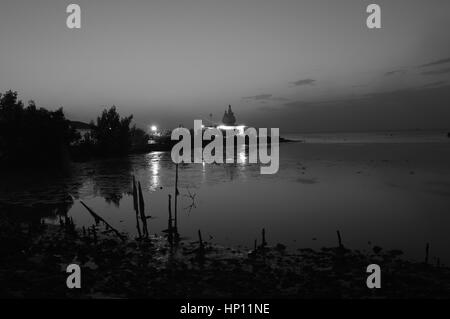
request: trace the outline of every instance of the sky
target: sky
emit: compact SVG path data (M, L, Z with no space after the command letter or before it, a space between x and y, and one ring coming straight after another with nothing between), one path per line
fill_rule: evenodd
M153 124L169 129L182 124L190 128L194 119L208 119L211 113L215 121L220 121L226 107L231 104L239 123L255 127L279 127L282 132L401 130L414 129L449 129L450 122L450 1L446 0L221 0L127 0L74 0L70 2L58 0L3 0L0 5L0 91L16 90L23 101L34 100L38 106L54 109L62 106L68 118L87 122L94 118L106 107L116 105L121 115L134 114L134 123L143 128ZM75 2L81 6L81 30L66 28L66 6ZM382 29L368 29L366 8L372 2L381 6Z

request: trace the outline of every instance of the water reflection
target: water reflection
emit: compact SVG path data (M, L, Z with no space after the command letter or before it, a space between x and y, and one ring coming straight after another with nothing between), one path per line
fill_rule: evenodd
M436 160L449 149L421 146L428 151L412 152L407 145L402 153L397 150L403 146L397 145L379 155L380 149L358 146L325 146L286 144L283 149L279 172L275 175L260 175L260 165L247 163L249 155L245 147L236 152L236 158L245 159L245 163L221 164L179 164L178 230L184 235L196 236L198 229L212 235L221 244L252 244L255 236L263 227L267 228L271 239L292 245L294 239L301 245L328 245L334 242L335 229L341 229L347 236L348 244L354 247L369 240L394 248L415 248L423 244L408 225L411 219L417 220L417 226L427 239L433 242L437 252L449 247L448 216L449 198L440 194L429 194L429 182L433 180L441 192L446 190L445 182L449 180L448 157ZM5 209L17 216L29 215L33 219L44 217L54 219L59 215L70 215L79 226L92 224L92 218L80 203L79 198L115 227L132 235L136 235L136 218L133 210L132 175L141 183L147 214L156 217L149 220L149 233L158 234L167 229L168 207L168 195L174 195L175 167L169 152L132 155L125 159L113 159L74 164L69 174L61 175L49 172L2 172L0 183L0 211ZM427 158L422 162L415 158L419 155ZM423 183L427 183L426 193L422 193ZM418 174L409 174L413 166ZM319 238L311 244L311 238ZM393 159L385 163L384 158ZM383 236L378 232L383 228ZM405 236L397 236L400 231Z
M420 230L434 242L436 251L444 251L449 241L447 223L440 222L447 216L449 201L447 196L420 193L422 182L448 180L448 164L444 170L439 163L431 161L440 149L429 155L430 160L421 166L421 174L403 174L402 167L393 167L389 164L369 164L377 156L364 155L359 146L343 146L334 153L330 153L331 145L316 150L314 146L285 145L280 170L276 175L261 175L259 165L246 163L220 164L181 164L179 168L178 227L181 235L194 236L199 229L213 236L221 244L251 244L261 228L266 227L274 240L293 245L292 240L296 239L299 243L327 245L334 240L335 229L342 229L347 235L349 245L356 246L369 240L394 248L420 247L420 239L409 233L406 222L412 218L420 220ZM55 219L57 215L68 215L74 218L77 225L91 225L93 221L78 199L82 199L85 203L115 227L132 235L136 235L136 223L131 193L133 175L141 182L147 215L157 217L149 220L149 233L158 234L167 229L168 207L168 195L174 195L175 167L168 152L133 155L126 159L113 159L73 165L69 175L29 172L3 174L0 184L0 210L7 210L21 216L29 215L33 219L44 217ZM236 152L236 157L248 159L248 150L244 148ZM416 152L396 162L414 159ZM383 228L383 234L395 234L391 236L378 236L379 227ZM352 161L342 162L343 155L352 156ZM414 243L402 242L402 238L414 238ZM381 187L395 183L406 187ZM432 204L434 220L427 213ZM382 158L395 155L386 151ZM364 156L368 158L355 160L354 156ZM396 235L399 230L406 234L402 237ZM29 207L17 209L14 204ZM313 243L308 242L313 237L319 239ZM356 174L360 170L367 174Z
M153 152L148 154L138 155L133 155L127 158L121 158L97 160L85 163L74 163L68 173L61 174L50 171L30 172L11 172L3 173L0 189L0 203L22 206L32 206L41 205L41 209L47 216L64 215L70 209L74 199L93 198L102 198L106 204L119 208L124 195L130 195L132 191L132 175L141 181L143 190L153 192L165 188L169 190L174 186L175 179L174 174L175 166L171 159L170 152ZM246 163L248 157L248 149L244 146L235 151L233 164L208 164L204 161L200 164L180 164L180 189L187 188L195 189L206 183L211 185L238 178L246 178L246 169L252 166ZM48 205L49 209L42 209L44 205ZM237 163L239 159L243 163Z
M92 183L93 189L93 195L103 197L107 203L111 203L118 207L120 206L120 202L124 194L130 192L130 187L132 179L132 167L129 158L123 158L119 159L113 159L94 162L85 169L85 173L84 175L87 183Z
M151 175L149 184L151 190L155 190L156 188L160 186L160 178L159 173L161 164L160 163L162 159L163 153L164 152L153 152L146 155L146 159L148 163Z
M247 149L245 145L242 145L237 151L237 156L239 159L239 163L241 163L245 164L247 160L248 149ZM245 165L244 166L245 168Z
M82 180L70 173L66 172L62 173L49 170L37 172L37 171L25 169L19 172L11 170L5 170L1 172L2 175L0 183L0 212L20 221L33 222L38 222L43 218L54 220L61 215L67 215L68 211L72 208L73 202L72 194L78 195L78 190L82 184Z

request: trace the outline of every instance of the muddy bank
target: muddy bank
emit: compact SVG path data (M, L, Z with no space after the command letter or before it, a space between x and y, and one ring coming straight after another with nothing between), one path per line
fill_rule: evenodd
M448 298L450 294L450 269L441 265L412 262L402 259L402 252L398 250L385 250L380 247L374 247L372 252L362 252L341 247L322 248L321 250L301 249L292 252L283 245L261 246L247 250L222 247L209 242L190 242L181 240L178 244L169 245L166 237L151 236L147 239L121 238L101 225L79 229L68 219L61 219L60 225L47 225L40 222L24 223L2 213L1 228L0 296L15 298L39 297L48 298L220 298L236 297L267 298ZM380 264L382 271L382 288L370 290L366 285L366 267L373 263ZM72 263L80 264L82 288L69 290L66 285L66 266Z

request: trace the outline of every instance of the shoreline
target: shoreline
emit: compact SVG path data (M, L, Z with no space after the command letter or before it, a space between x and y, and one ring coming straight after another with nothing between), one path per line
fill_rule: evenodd
M290 253L283 244L269 245L258 245L250 251L217 245L211 242L200 241L181 241L176 245L170 245L164 236L152 236L147 239L127 238L123 241L99 225L94 226L88 230L76 228L69 218L61 218L59 226L39 223L30 224L16 223L2 217L2 241L9 244L2 247L4 259L0 268L0 278L3 283L0 290L0 296L10 298L34 297L41 298L144 298L161 299L186 298L284 298L288 299L335 298L353 299L380 298L447 298L450 294L450 268L423 262L412 262L401 258L402 252L398 250L385 250L375 245L371 253L364 253L341 246L327 247L317 250L305 248ZM66 266L72 263L80 264L82 274L82 289L66 289ZM382 289L367 289L366 284L366 266L374 263L380 265L382 274Z

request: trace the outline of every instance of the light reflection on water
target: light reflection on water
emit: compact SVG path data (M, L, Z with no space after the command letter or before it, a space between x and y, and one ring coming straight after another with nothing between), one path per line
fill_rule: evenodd
M151 181L150 179L151 190L155 190L159 185L160 181L160 177L159 174L161 158L163 154L162 152L153 152L148 154L147 153L146 157L148 160L149 165L151 173Z
M280 147L280 171L275 175L260 175L260 167L256 164L179 164L179 230L182 236L194 238L198 228L209 239L222 244L252 246L254 240L259 239L262 228L266 228L268 240L271 244L281 242L291 247L318 247L336 245L336 230L340 229L345 244L353 248L370 249L368 241L386 248L400 248L415 258L422 259L424 243L431 242L435 254L443 260L450 261L447 251L450 243L450 183L449 150L447 145L411 146L393 145L384 147L353 145L323 145L285 144ZM115 227L132 235L136 232L132 195L132 175L142 184L147 214L156 217L148 222L151 234L160 234L167 226L168 195L174 193L175 167L168 152L154 152L147 154L133 155L126 159L99 160L75 165L69 176L52 176L38 177L31 174L4 176L0 189L0 200L31 205L41 202L53 205L47 214L47 220L57 221L56 214L66 213L73 217L77 225L91 225L94 221L79 202L79 198ZM247 160L245 149L236 155ZM195 208L193 208L190 193L195 195Z

